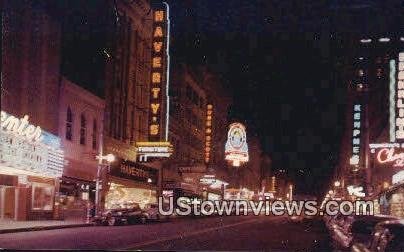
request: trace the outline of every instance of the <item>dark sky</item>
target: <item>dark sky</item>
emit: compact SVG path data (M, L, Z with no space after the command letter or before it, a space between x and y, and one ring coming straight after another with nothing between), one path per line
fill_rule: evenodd
M173 63L185 63L196 66L205 65L220 76L224 85L234 96L234 105L231 112L232 119L246 122L249 131L257 133L263 144L263 150L271 156L274 169L286 169L294 179L300 192L319 193L326 189L338 158L339 145L344 128L345 98L346 84L342 82L339 73L338 63L342 54L340 38L356 33L372 33L382 34L398 28L392 24L401 16L402 1L337 0L329 1L295 0L169 0L171 15L171 58ZM105 0L93 0L83 1L61 1L64 12L63 55L63 71L70 79L90 88L102 87L103 75L101 69L106 57L101 53L105 47L105 34L114 12L109 9Z
M278 0L266 1L261 0L251 1L236 0L228 1L191 0L187 1L171 1L172 47L172 60L178 62L186 62L193 65L207 65L222 77L224 85L234 94L235 102L232 112L233 118L246 122L248 129L257 132L263 144L263 149L272 157L274 169L286 169L297 184L298 191L308 193L322 193L328 185L338 158L339 147L344 128L346 86L341 80L338 65L338 61L343 53L339 44L342 37L360 33L381 34L391 29L389 25L400 15L398 11L402 5L399 1L331 1Z

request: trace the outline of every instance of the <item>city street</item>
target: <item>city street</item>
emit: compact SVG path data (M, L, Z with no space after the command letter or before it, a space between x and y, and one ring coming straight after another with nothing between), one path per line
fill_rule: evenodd
M305 223L297 224L288 222L287 217L249 216L232 216L230 217L206 217L194 219L190 218L178 219L163 223L150 223L146 225L140 225L107 227L99 226L30 232L14 233L0 235L0 247L8 249L120 249L124 250L131 249L144 249L185 250L193 249L214 250L253 250L264 249L325 251L330 249L330 241L325 228L320 221L309 221Z

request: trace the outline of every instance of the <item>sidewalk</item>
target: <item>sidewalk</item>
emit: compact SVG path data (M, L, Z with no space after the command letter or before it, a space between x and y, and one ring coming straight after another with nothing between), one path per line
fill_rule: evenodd
M49 230L54 229L68 228L79 227L92 226L92 224L87 224L81 219L73 220L57 220L25 221L1 220L0 221L0 234L7 233L21 232L32 231Z

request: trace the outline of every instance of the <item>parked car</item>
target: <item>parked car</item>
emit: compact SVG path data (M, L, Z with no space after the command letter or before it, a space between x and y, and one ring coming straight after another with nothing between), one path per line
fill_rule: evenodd
M379 252L400 251L404 251L404 220L392 220L386 221L377 224L375 228L370 242L366 243L357 242L352 245L351 251L358 252L366 252L375 251Z
M351 247L353 243L357 242L361 242L367 244L370 240L374 229L377 224L384 221L391 220L396 220L397 218L390 216L377 215L375 216L354 215L352 216L346 216L345 220L341 226L336 226L333 234L333 238L336 242L337 248L341 248L343 249Z
M169 216L165 215L161 215L159 212L159 207L157 203L149 203L145 205L144 210L147 220L161 221L159 220L168 220L169 218ZM164 205L163 206L163 207L165 210L169 207Z
M101 216L97 218L95 218L95 222L98 224L108 225L111 226L123 224L129 224L140 223L145 224L147 221L147 216L145 212L140 208L139 204L135 203L129 205L125 208L121 208L109 209L103 212Z

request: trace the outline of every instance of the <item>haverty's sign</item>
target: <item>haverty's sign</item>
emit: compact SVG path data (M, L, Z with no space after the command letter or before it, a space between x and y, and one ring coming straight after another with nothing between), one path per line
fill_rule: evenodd
M240 123L234 123L230 125L228 133L228 138L225 147L225 159L231 161L233 166L239 166L243 162L247 162L249 159L248 148L246 136L246 131L245 126Z

